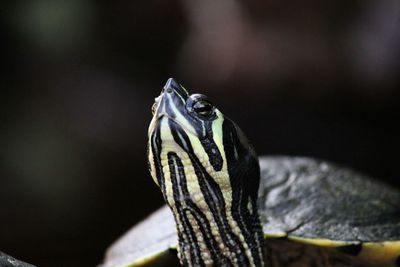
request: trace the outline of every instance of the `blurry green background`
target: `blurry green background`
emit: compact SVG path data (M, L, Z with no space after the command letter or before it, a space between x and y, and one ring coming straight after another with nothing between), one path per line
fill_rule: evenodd
M312 156L347 165L394 185L400 185L398 170L399 153L400 23L400 4L399 0L311 1L290 2L253 0L240 2L231 0L173 1L150 0L144 1L37 0L33 1L3 1L0 10L1 59L0 134L0 250L40 266L93 266L101 261L106 247L131 226L162 204L161 195L147 172L146 157L147 127L151 117L150 106L168 77L174 77L191 91L207 94L222 111L236 121L247 134L260 154L282 154Z

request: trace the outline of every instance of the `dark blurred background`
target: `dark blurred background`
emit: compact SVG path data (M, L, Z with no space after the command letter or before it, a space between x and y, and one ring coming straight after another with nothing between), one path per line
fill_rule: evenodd
M0 250L40 266L93 266L101 261L106 247L131 226L162 204L161 194L147 172L146 157L147 127L151 117L150 107L167 79L173 76L191 91L207 94L222 111L236 121L247 134L260 154L282 154L318 157L346 165L396 186L400 185L399 170L399 145L400 31L400 0L367 1L299 1L295 2L251 0L242 2L231 0L172 1L150 0L144 1L36 0L32 1L3 1L0 10L1 57L0 102Z

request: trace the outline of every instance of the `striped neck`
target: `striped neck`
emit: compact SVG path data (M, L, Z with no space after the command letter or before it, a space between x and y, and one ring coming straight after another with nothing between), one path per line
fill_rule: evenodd
M169 152L167 156L169 164L166 176L170 176L173 190L172 197L165 195L173 213L176 222L179 242L179 257L183 266L262 266L262 238L256 200L242 192L238 192L234 195L230 192L225 192L215 181L216 177L214 172L209 173L210 166L203 167L199 160L191 157L184 153ZM185 166L184 162L191 162Z
M172 211L176 224L178 236L178 255L183 266L263 266L263 235L257 209L258 188L260 177L258 159L240 130L233 122L223 116L218 110L214 111L212 119L203 119L197 121L195 116L187 112L190 108L187 92L176 85L163 94L149 129L149 163L150 171L154 180L160 188L166 202Z

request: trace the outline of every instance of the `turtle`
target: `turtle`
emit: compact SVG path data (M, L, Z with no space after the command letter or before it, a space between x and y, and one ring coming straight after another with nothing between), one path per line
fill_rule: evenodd
M236 123L222 113L204 94L191 94L175 80L170 78L155 101L152 110L153 115L148 132L148 163L152 178L161 191L166 204L130 230L113 244L106 252L102 267L121 266L190 266L323 267L366 266L385 267L400 266L400 193L398 189L350 169L327 161L304 157L278 156L258 156L243 132Z
M0 252L0 267L35 267L35 266L25 262L19 260L1 251Z

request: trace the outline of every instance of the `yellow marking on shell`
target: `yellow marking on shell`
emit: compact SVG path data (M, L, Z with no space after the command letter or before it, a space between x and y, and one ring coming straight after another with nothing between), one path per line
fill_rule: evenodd
M362 250L357 256L358 259L365 263L373 264L377 266L394 266L394 263L400 255L400 241L387 241L385 242L370 242L362 243ZM348 241L342 241L326 239L312 239L293 236L288 236L288 239L297 242L319 246L323 247L334 248L355 244L359 244L358 240L354 242ZM285 233L283 236L287 235ZM270 237L272 235L267 235Z
M150 264L156 260L160 258L164 255L166 255L168 254L168 250L164 250L155 253L151 255L146 255L139 259L134 262L122 264L117 265L119 266L124 267L134 267L145 266ZM173 248L175 248L174 246Z
M279 238L286 237L287 235L287 233L282 231L281 232L269 233L265 233L264 236L265 239L272 238Z
M358 258L364 262L368 262L376 264L378 266L385 266L385 264L394 263L400 255L400 241L386 241L388 242L374 243L370 242L362 244L362 249L358 257Z
M304 243L318 246L331 247L338 247L347 245L352 244L356 244L359 242L351 242L341 241L326 239L316 239L306 238L294 236L288 236L288 239L294 241L302 243Z

